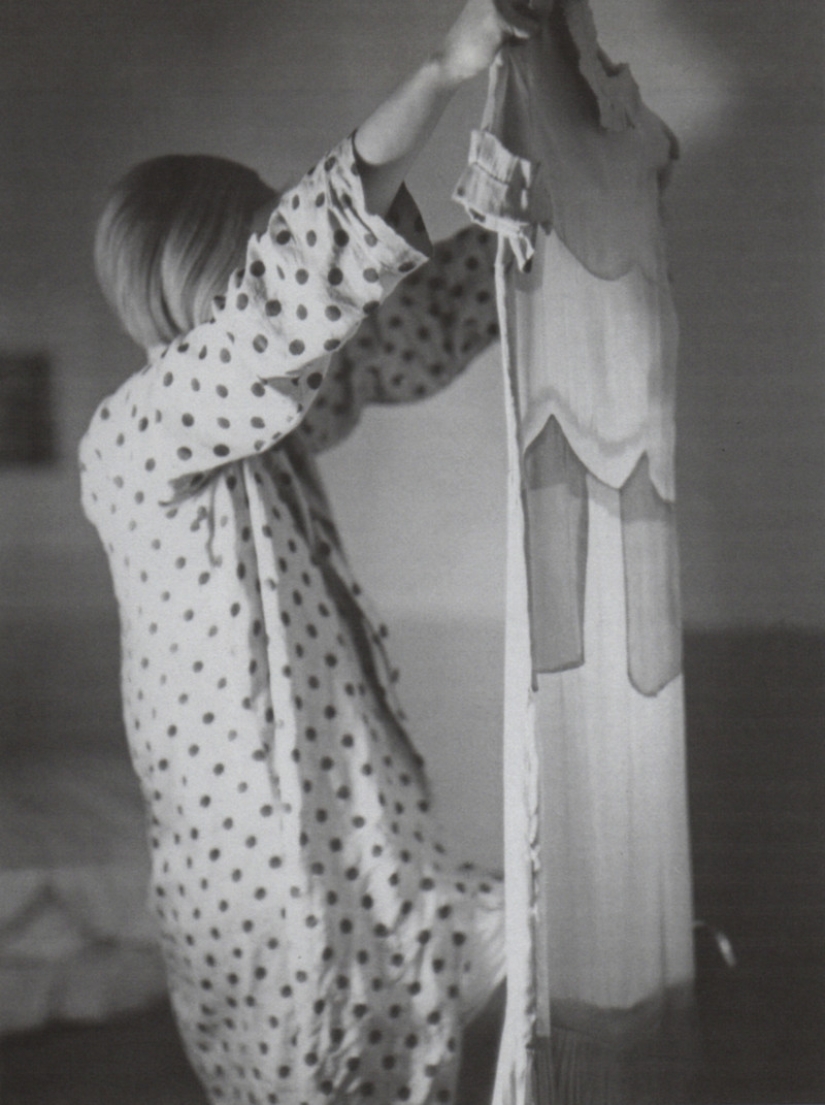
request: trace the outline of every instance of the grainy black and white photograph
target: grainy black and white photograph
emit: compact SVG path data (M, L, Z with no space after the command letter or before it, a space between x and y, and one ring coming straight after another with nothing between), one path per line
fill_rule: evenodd
M825 5L810 0L0 0L0 1104L19 1105L819 1105L825 1102L825 69Z

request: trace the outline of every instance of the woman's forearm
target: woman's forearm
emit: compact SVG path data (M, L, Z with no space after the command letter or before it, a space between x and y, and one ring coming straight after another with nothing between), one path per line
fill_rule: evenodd
M385 216L410 166L432 131L457 88L489 66L506 38L526 38L536 29L537 21L531 16L515 10L509 0L468 0L437 50L357 129L354 146L362 162L362 174L367 205L373 213Z
M367 206L374 213L385 217L416 155L429 137L461 81L451 78L440 58L433 55L389 97L358 129L355 136L355 149L362 162L362 176Z

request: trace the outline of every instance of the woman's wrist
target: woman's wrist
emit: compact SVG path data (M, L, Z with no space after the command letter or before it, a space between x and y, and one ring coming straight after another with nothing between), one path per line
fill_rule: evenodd
M445 43L433 51L421 68L422 76L431 81L434 87L440 92L446 95L452 94L463 84L477 75L476 71L469 71L460 58L456 57L455 52Z
M366 163L374 167L401 162L415 155L429 134L452 94L461 83L434 54L412 73L402 84L358 129L355 136L356 150Z

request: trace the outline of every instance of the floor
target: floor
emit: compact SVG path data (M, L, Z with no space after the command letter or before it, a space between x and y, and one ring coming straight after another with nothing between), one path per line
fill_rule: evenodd
M825 1102L825 744L825 641L809 635L778 632L771 635L690 636L686 644L690 784L697 916L708 925L697 932L697 995L704 1043L705 1073L696 1091L696 1105L816 1105ZM19 1035L2 1042L1 1105L205 1105L178 1045L168 1008L162 1006L101 1026L57 1026L44 1033ZM494 1044L489 1025L467 1050L465 1105L482 1105L493 1066ZM734 948L736 966L726 965L714 933L723 932Z

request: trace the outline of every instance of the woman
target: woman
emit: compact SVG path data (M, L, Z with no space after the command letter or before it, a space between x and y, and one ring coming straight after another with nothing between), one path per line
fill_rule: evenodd
M374 630L345 560L311 453L340 439L353 425L363 404L417 398L441 388L495 333L490 237L470 228L431 252L420 215L403 185L404 176L456 87L488 66L505 38L530 34L527 17L500 14L491 0L470 0L438 49L361 127L280 198L243 167L211 158L164 158L139 166L116 188L99 224L96 255L101 284L128 331L148 352L148 364L99 406L81 446L83 504L108 552L121 618L124 715L130 747L149 811L154 890L174 1010L189 1054L212 1102L452 1101L462 1025L486 1003L503 976L500 886L449 860L429 816L421 763L405 734L379 629Z

